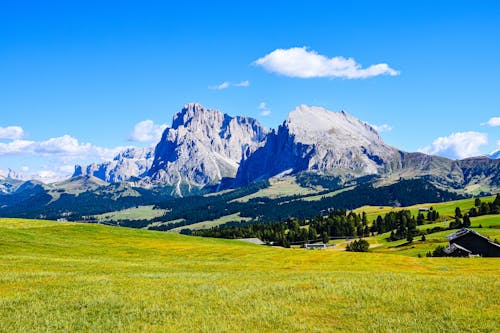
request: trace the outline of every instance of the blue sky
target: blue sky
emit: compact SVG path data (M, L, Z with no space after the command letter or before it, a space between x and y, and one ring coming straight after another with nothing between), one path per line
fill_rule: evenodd
M173 4L162 1L3 1L0 12L0 170L12 168L30 175L41 173L48 178L69 173L73 164L107 159L124 146L147 146L153 144L155 134L171 122L172 115L188 102L197 102L230 114L257 117L266 127L277 127L294 107L301 104L322 106L335 112L343 109L362 120L386 130L381 133L387 143L408 151L420 150L454 158L488 153L500 147L500 3L493 1L331 1L278 2L272 5L261 0L235 5L235 1L194 2Z

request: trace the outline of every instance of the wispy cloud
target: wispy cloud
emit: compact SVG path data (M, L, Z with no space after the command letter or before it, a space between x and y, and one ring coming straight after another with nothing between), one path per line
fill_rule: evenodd
M230 83L226 81L218 85L213 86L209 86L209 89L216 90L220 90L227 89L230 85Z
M500 126L500 117L491 117L486 123L482 123L481 125L485 125L489 126L494 127Z
M277 49L257 60L253 63L262 67L269 72L275 73L290 77L305 78L319 78L323 77L330 78L359 79L382 75L397 76L400 72L393 69L384 63L377 64L364 68L352 58L345 58L341 56L337 56L329 58L305 47L295 47L287 49Z
M0 139L15 140L22 138L24 134L24 131L22 127L18 126L8 126L6 127L0 127Z
M236 87L248 87L250 86L250 82L247 80L246 80L235 84Z
M216 90L222 90L226 89L230 87L248 87L250 86L250 82L247 80L246 80L236 83L232 83L228 81L225 81L219 85L209 86L209 89Z
M151 120L147 119L136 124L130 136L129 140L136 142L148 142L155 143L159 142L164 131L168 126L165 124L156 124Z
M421 148L418 150L424 153L438 155L455 159L460 159L480 155L480 147L488 144L488 137L486 133L483 133L470 131L468 132L457 132L445 137L439 137L433 141L431 145Z
M271 110L270 110L265 102L260 102L258 108L260 111L260 115L263 116L269 116L271 114Z
M388 132L392 131L393 127L387 124L378 125L368 124L372 127L378 132L380 133L384 132Z

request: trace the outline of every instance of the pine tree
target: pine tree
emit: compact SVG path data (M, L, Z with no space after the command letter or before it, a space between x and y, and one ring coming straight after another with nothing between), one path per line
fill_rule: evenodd
M466 214L465 213L463 220L463 226L466 227L466 228L471 226L471 222L469 216Z
M408 243L412 243L413 241L413 237L411 233L408 233L407 237L406 239Z

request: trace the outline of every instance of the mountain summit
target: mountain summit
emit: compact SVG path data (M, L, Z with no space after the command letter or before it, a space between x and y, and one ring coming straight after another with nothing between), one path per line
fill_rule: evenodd
M232 117L217 110L206 108L195 102L184 106L181 111L174 115L171 127L165 130L160 141L156 147L152 166L145 181L154 184L174 185L178 194L184 193L183 186L187 186L187 191L210 184L217 184L225 177L235 177L240 161L255 150L266 136L266 130L258 121L252 118L236 116Z
M79 165L75 166L75 170L72 177L85 176L87 175L96 177L104 181L111 183L123 181L128 181L146 176L150 168L153 161L153 148L129 148L116 155L112 161L110 161L98 164L91 164L85 167Z
M91 175L107 182L133 181L134 186L150 187L161 186L171 187L174 195L193 193L206 186L234 185L241 186L257 180L267 179L275 176L305 172L336 177L341 183L364 176L372 175L382 177L385 183L396 182L402 179L425 178L438 185L468 191L482 185L500 187L500 160L483 157L455 161L446 158L417 153L408 153L386 144L373 127L343 111L333 112L320 107L301 105L294 109L278 129L267 132L259 122L252 118L237 116L233 117L214 109L207 108L197 103L189 103L174 115L171 126L165 130L160 141L155 148L137 148L129 149L117 155L113 161L76 168L73 176Z
M301 105L292 111L285 122L275 131L271 132L268 136L265 145L252 154L247 160L243 161L237 176L237 183L244 184L259 179L268 178L284 172L296 173L302 171L314 171L320 173L341 176L356 177L388 171L400 164L400 155L398 150L385 144L374 128L343 111L339 112L332 112L323 108Z

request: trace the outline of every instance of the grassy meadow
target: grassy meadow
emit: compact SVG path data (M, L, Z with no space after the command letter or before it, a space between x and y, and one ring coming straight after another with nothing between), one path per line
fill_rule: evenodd
M118 211L115 211L97 215L95 215L98 221L117 221L125 219L129 220L152 219L161 216L167 212L167 210L161 209L153 209L154 205L150 205L146 206L142 206L134 207Z
M43 332L66 331L101 332L274 332L297 331L319 332L338 331L383 332L398 331L439 332L496 332L500 326L500 259L420 258L380 253L356 253L273 248L228 240L191 237L175 234L97 225L0 218L0 332Z
M416 216L419 208L432 208L439 212L440 216L439 220L441 221L445 218L449 221L455 214L456 207L459 207L464 214L474 207L474 198L450 201L439 203L427 203L404 207L376 206L363 206L354 210L354 212L359 213L365 212L370 223L377 218L378 214L382 216L391 211L398 211L404 209L410 210L412 214ZM488 196L480 198L482 202L492 202L495 198L495 196Z

